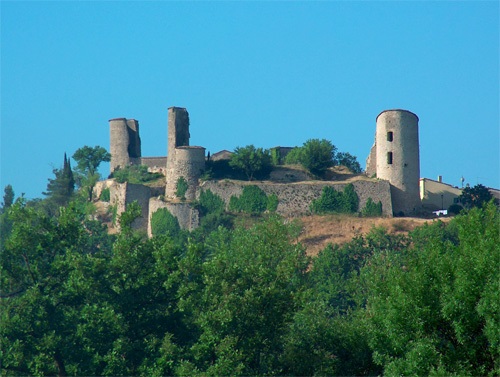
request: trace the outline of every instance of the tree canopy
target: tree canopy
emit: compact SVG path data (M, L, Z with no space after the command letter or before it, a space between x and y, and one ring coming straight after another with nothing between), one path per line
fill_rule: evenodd
M239 169L244 172L249 182L255 178L262 178L269 174L272 166L272 162L270 153L268 149L257 148L252 145L249 145L245 147L237 147L231 157L229 164L234 168Z
M500 290L500 221L498 208L491 202L480 208L472 208L445 223L438 221L417 228L408 235L395 234L379 227L342 245L329 245L312 259L298 240L301 230L300 224L273 214L265 216L251 225L232 226L231 222L220 221L224 210L223 200L207 190L198 204L209 222L195 231L176 237L168 229L148 238L130 226L141 210L134 202L120 217L121 230L115 235L108 234L105 225L90 218L73 199L54 217L20 197L0 215L2 235L0 245L0 342L2 375L149 375L153 376L288 375L368 376L373 375L495 376L500 374ZM228 226L211 226L214 221Z

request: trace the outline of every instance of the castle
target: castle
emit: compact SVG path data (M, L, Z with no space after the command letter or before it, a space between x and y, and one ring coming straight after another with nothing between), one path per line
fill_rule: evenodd
M160 208L166 208L176 217L183 228L194 229L198 224L198 212L189 204L198 197L201 190L209 189L220 196L228 203L231 196L241 194L242 188L249 182L233 181L205 181L200 184L200 177L204 170L206 161L205 148L200 146L190 146L189 115L185 108L172 107L168 108L168 157L142 157L141 144L138 121L133 119L117 118L109 120L110 133L111 173L117 169L132 165L146 165L150 171L163 172L166 178L166 184L162 187L151 187L126 183L121 184L111 181L105 181L110 190L112 203L118 207L118 213L124 211L129 202L138 201L142 209L142 218L137 220L136 227L146 229L151 234L150 220L153 213ZM349 183L353 184L360 200L360 208L370 199L382 202L384 216L417 214L421 207L419 188L420 171L419 156L418 117L409 111L396 109L383 111L376 118L375 140L368 157L365 175L354 177ZM330 185L339 190L345 186L347 182L318 181L313 184L306 184L300 179L290 179L291 174L285 174L287 179L277 178L268 182L251 182L270 194L277 194L279 201L277 212L286 215L302 215L308 213L310 202L320 196L322 188L326 185ZM188 184L184 202L176 197L177 184L181 178Z

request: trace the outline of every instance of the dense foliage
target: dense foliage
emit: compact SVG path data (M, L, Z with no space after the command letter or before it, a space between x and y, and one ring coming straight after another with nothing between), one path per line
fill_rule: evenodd
M310 260L298 240L301 228L272 214L250 227L201 227L186 237L175 237L168 231L159 231L149 240L129 227L141 210L132 204L120 219L121 231L115 236L108 235L105 226L87 216L76 202L71 202L54 217L21 198L1 210L0 275L0 351L2 375L149 375L154 376L177 375L209 376L232 375L340 375L374 375L495 376L500 374L500 221L498 209L492 204L462 213L447 224L437 221L419 228L407 236L388 234L382 227L343 245L331 245ZM204 218L223 215L223 201L207 190L198 200Z
M229 210L235 212L242 212L255 215L260 214L267 210L271 212L276 211L278 204L278 198L275 194L268 196L260 187L253 185L243 186L242 194L239 197L235 196L231 196L229 203Z
M272 161L270 153L268 149L257 148L252 145L249 145L245 147L237 147L231 157L229 164L230 166L243 172L249 181L253 180L254 178L261 179L266 178L272 169Z
M71 167L70 159L64 154L63 168L59 169L53 169L54 178L48 180L46 192L42 193L47 197L47 207L54 213L61 207L67 206L73 195L75 187L75 181Z
M75 179L79 187L83 189L87 193L88 201L91 202L93 198L93 190L100 177L98 170L99 165L103 162L109 162L111 159L111 155L105 148L98 146L93 147L85 146L78 149L72 156L77 163Z
M336 146L331 143L331 141L324 139L308 139L301 147L297 147L291 150L286 156L285 161L288 164L300 164L307 169L313 174L319 177L323 177L329 167L340 165L347 167L354 173L361 173L362 169L356 157L347 152L338 152ZM278 160L277 156L274 160Z
M311 212L318 214L333 213L354 213L358 211L359 199L352 183L345 186L343 191L338 191L330 186L323 187L321 197L312 201L310 208Z
M128 182L134 184L140 184L156 180L164 176L160 173L154 173L148 172L148 167L145 165L131 165L123 168L119 168L113 172L112 177L116 179L117 182L121 183Z
M172 237L176 237L180 231L180 226L177 218L170 213L167 208L160 208L152 214L151 221L151 231L154 236L164 235L168 235Z
M294 148L287 156L285 161L289 164L301 164L312 173L316 175L321 176L325 173L328 168L334 165L334 159L337 148L328 140L324 139L321 140L317 139L309 139L300 147Z
M488 188L481 184L478 184L472 187L468 186L463 189L461 194L459 197L459 201L467 208L478 207L482 207L484 203L486 203L494 198L488 189Z
M362 216L365 217L378 217L382 215L383 213L381 200L376 203L373 201L371 197L369 197L365 205L361 211Z

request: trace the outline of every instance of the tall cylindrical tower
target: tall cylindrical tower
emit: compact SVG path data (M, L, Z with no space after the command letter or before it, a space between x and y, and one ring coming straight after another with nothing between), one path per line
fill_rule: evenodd
M171 169L169 177L166 184L166 199L173 199L177 198L176 194L177 188L177 183L179 178L183 177L187 183L188 187L184 196L186 200L195 200L196 189L198 188L198 181L205 167L205 148L198 146L182 146L175 149L175 166Z
M410 111L396 109L398 110L387 110L380 113L376 119L376 172L377 178L388 180L391 184L391 191L394 214L402 213L408 215L416 212L421 206L419 191L420 168L419 163L419 154L418 117Z
M141 142L139 132L139 122L134 119L127 119L127 123L129 135L129 141L128 152L130 158L141 158Z
M117 118L109 120L110 132L110 152L111 156L110 169L111 173L119 167L123 168L129 165L130 161L129 152L128 150L130 141L129 136L129 132L126 118Z

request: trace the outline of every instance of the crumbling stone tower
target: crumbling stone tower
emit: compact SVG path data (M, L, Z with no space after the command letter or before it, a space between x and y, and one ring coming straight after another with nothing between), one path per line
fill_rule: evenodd
M118 168L124 168L139 161L141 157L141 142L139 134L139 124L137 120L133 119L120 118L117 118L109 120L110 132L110 150L111 156L110 169L111 173Z
M420 167L419 162L419 152L418 117L409 110L385 110L376 117L376 127L375 142L368 157L366 173L370 176L374 175L378 178L388 180L391 185L391 191L393 210L395 214L409 215L418 211L421 205L419 190Z
M172 200L176 199L177 183L182 176L187 182L188 188L185 194L186 200L194 200L199 178L205 167L205 148L197 146L189 146L189 140L190 136L189 129L189 115L186 108L172 107L168 109L168 153L166 175L166 185L165 196L167 200Z

